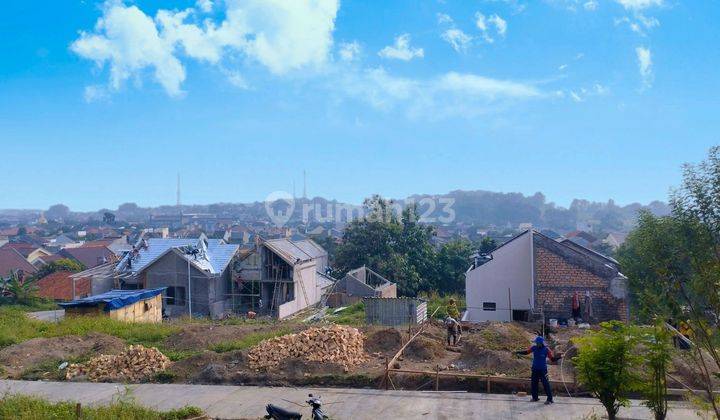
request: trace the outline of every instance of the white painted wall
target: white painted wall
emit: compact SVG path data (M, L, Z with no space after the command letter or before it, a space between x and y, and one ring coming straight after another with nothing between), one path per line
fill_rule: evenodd
M525 310L532 309L528 301L532 302L533 287L532 282L532 235L530 230L492 252L492 260L466 273L466 295L467 311L463 318L464 321L477 322L492 320L505 321L512 321L512 316L509 306L514 310ZM497 311L483 311L483 302L495 302ZM508 298L508 288L510 288L511 303Z
M294 300L284 303L278 307L278 316L281 320L303 309L320 301L321 293L317 285L316 268L316 261L311 261L294 267L293 279L294 277ZM304 298L307 293L307 300ZM305 292L302 291L304 286Z

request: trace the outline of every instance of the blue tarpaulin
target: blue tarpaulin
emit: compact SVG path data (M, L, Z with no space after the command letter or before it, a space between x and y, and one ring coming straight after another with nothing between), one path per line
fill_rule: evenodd
M167 287L160 287L162 288L133 290L113 290L100 294L59 304L61 307L90 307L105 303L104 311L109 311L119 309L126 306L131 305L139 301L154 297L162 293Z

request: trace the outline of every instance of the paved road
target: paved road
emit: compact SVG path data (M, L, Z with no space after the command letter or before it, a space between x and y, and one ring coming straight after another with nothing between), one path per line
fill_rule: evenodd
M149 384L129 385L101 383L45 382L0 380L0 393L39 395L54 401L70 400L88 404L107 403L124 394L131 396L136 402L146 406L161 409L178 408L187 405L198 406L215 418L228 419L260 418L264 413L265 404L272 402L287 408L297 409L307 416L311 412L286 402L281 398L302 403L309 392L321 395L326 404L326 412L334 419L478 419L482 418L501 419L581 419L593 412L600 414L604 413L602 407L593 399L558 397L552 406L529 402L527 397L518 397L510 395L443 392L384 391L361 389L283 388L261 387L166 384ZM621 417L628 419L651 419L650 411L634 401L631 408L621 410ZM697 418L693 410L683 405L673 404L669 419Z
M64 318L65 311L61 309L61 310L42 311L32 312L27 313L27 316L43 321L58 321Z

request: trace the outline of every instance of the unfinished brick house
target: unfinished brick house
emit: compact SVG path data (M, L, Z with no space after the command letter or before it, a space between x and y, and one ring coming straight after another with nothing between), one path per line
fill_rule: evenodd
M534 230L527 230L496 249L489 255L477 258L466 274L466 295L467 309L462 320L473 322L496 320L500 321L523 320L541 317L561 319L571 318L573 294L578 293L582 307L592 307L590 322L613 320L628 320L628 303L627 279L621 272L617 261L568 240L554 240Z

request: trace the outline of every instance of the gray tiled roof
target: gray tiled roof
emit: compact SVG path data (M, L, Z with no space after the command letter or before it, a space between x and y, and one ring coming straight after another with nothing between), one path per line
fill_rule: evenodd
M148 247L139 249L139 255L132 260L132 268L128 270L126 267L127 256L117 265L116 270L120 271L136 273L142 271L152 262L172 248L178 248L188 246L194 246L198 244L199 238L150 238L146 240ZM239 246L234 244L227 244L223 241L219 239L206 239L207 243L206 261L200 258L195 259L189 256L190 260L203 269L213 274L217 274L223 272L239 248Z

